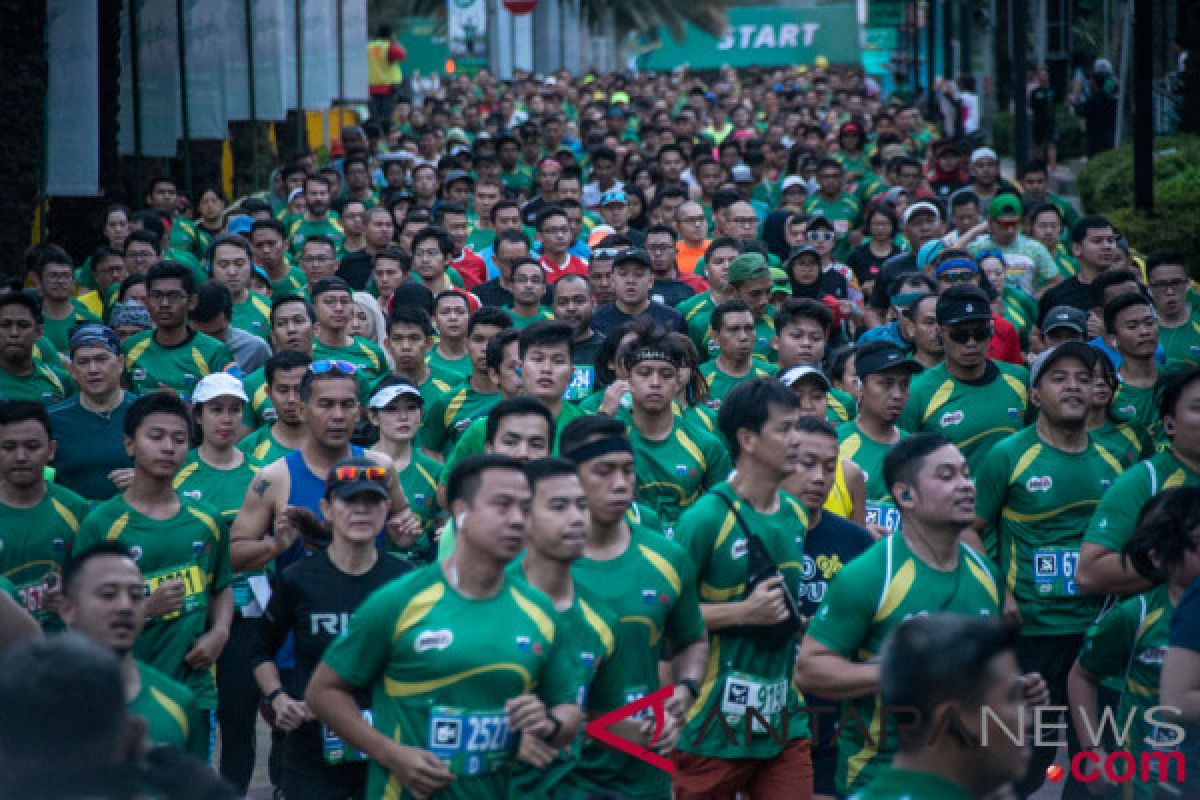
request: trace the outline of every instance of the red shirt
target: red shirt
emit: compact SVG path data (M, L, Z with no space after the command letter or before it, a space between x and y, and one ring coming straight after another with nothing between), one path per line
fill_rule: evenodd
M695 294L700 294L709 291L709 285L705 279L692 273L686 273L677 269L677 280L683 283L693 290Z
M487 280L487 271L486 262L478 255L468 248L464 248L463 252L449 265L454 268L463 280L464 288L470 290L476 285Z
M544 254L538 260L546 275L547 284L552 285L565 274L573 274L588 277L588 265L586 261L568 252L566 262L560 265L549 261Z
M993 320L994 333L986 355L991 359L1004 361L1021 366L1025 366L1025 360L1022 354L1019 337L1013 325L1003 317L994 315Z

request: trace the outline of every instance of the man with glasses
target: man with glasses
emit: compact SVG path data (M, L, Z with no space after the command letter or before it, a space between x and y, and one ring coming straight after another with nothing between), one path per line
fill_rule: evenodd
M315 234L307 239L300 252L299 261L300 267L306 278L309 287L319 281L333 277L338 271L337 245L333 239L322 234Z
M303 193L305 201L305 210L302 216L290 224L288 232L290 250L294 258L299 256L307 240L314 235L326 236L335 245L335 257L340 254L345 237L344 229L330 212L331 199L331 190L327 178L318 174L310 174L304 178Z
M151 269L146 278L147 300L155 328L130 336L121 344L126 363L126 384L140 395L166 388L174 391L186 400L200 378L212 373L224 370L236 362L224 344L192 328L188 323L188 313L197 303L195 280L191 270L174 262L162 262Z
M576 274L586 276L588 271L587 262L568 252L573 242L572 232L569 218L565 210L559 206L550 206L538 213L535 225L541 250L539 262L546 274L547 284L552 285L564 274Z
M680 272L689 275L695 272L696 264L705 254L710 242L707 236L708 222L702 206L696 202L689 201L683 204L676 213L675 224L679 237L676 243L676 265ZM709 162L713 167L716 162Z
M55 245L46 245L41 251L41 256L35 263L30 275L35 281L42 298L43 333L61 355L68 351L68 339L70 332L76 325L87 322L99 323L100 319L90 311L75 297L77 289L75 278L75 268L68 254L61 248Z
M971 244L969 250L974 255L989 249L998 249L1005 257L1007 286L1018 288L1033 296L1039 295L1046 289L1061 280L1054 258L1042 243L1026 236L1020 231L1022 208L1020 200L1013 194L1001 194L991 201L988 207L988 233ZM994 287L999 293L1006 287Z
M1159 339L1168 360L1183 362L1193 365L1200 364L1200 321L1195 320L1195 312L1188 299L1190 280L1185 260L1180 252L1161 251L1151 255L1147 260L1145 270L1152 300L1158 319Z
M897 422L900 429L913 433L924 431L941 434L961 450L972 472L976 471L992 445L1023 427L1028 405L1026 368L1004 362L991 360L986 354L994 333L992 313L987 295L978 286L955 285L941 294L936 305L936 316L944 346L944 361L912 379L908 403Z
M724 219L726 223L723 233L741 241L757 239L759 226L759 219L753 207L745 201L737 200L727 207L724 212ZM718 219L722 216L718 213Z

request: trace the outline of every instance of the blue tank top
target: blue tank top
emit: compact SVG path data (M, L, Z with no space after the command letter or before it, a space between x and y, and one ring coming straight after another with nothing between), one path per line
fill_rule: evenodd
M287 505L309 510L319 519L323 519L320 508L321 501L324 497L326 485L325 476L317 477L308 466L299 448L288 453L284 458L288 469L290 486ZM303 544L298 539L291 547L277 558L276 566L280 570L300 559L304 555ZM351 444L351 457L362 457L364 453L363 448Z

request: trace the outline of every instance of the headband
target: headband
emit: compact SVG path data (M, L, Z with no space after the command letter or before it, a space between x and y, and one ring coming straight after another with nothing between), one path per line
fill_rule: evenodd
M627 370L641 363L648 361L662 361L673 365L677 364L676 359L672 358L665 348L657 347L642 347L630 352L625 358L625 363Z
M578 465L612 453L633 453L632 446L628 438L620 435L613 435L597 439L561 453L562 457Z
M935 276L939 277L948 271L955 270L968 269L974 272L979 272L979 265L973 260L966 258L951 258L935 266L934 270Z

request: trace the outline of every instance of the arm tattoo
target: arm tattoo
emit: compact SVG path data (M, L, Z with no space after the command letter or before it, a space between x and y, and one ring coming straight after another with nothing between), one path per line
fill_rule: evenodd
M261 478L255 482L252 488L253 492L259 497L263 497L266 491L270 487L270 482L264 478Z

